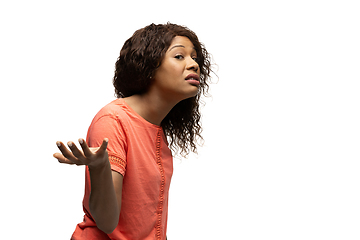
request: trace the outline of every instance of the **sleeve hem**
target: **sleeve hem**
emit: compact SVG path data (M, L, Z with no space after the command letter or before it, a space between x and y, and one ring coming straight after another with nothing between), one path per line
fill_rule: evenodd
M110 154L109 152L109 159L111 166L111 170L115 171L119 173L124 176L126 171L126 161L118 155L116 154Z

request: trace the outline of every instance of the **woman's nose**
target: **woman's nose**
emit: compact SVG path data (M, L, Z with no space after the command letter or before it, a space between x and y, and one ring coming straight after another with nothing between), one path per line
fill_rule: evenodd
M198 71L199 67L198 63L193 59L191 57L191 61L190 59L189 62L187 66L187 69L190 70L194 70L196 72Z

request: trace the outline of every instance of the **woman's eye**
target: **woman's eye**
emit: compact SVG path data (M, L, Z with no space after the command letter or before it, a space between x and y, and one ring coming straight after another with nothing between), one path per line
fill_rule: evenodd
M181 55L176 55L175 58L178 59L182 59L185 58Z
M196 57L191 58L196 62L198 62L198 58Z

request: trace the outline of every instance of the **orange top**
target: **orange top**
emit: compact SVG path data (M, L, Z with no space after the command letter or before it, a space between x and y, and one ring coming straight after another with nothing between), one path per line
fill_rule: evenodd
M118 225L112 233L107 235L96 227L96 223L92 217L89 209L90 179L88 168L86 168L85 190L85 194L83 202L83 207L85 215L83 222L78 224L73 234L72 239L77 240L84 239L89 240L94 239L98 240L107 239L131 240L166 239L168 204L168 194L173 168L172 156L165 136L161 127L149 123L128 106L122 98L113 101L100 110L93 120L88 130L87 141L90 147L99 147L105 137L109 139L108 148L109 158L112 170L118 172L123 175L122 202Z

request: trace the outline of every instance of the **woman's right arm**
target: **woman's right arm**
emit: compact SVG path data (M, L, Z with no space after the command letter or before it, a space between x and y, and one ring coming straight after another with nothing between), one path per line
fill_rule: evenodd
M91 186L91 191L89 201L90 212L96 223L98 228L108 234L112 233L118 223L120 213L121 205L122 186L123 182L123 176L120 174L111 170L108 154L106 150L108 141L108 139L104 139L100 148L89 148L84 140L80 138L79 142L83 151L80 151L73 142L69 142L68 145L71 151L70 152L62 142L56 142L62 154L58 153L54 154L54 157L61 163L81 165L86 165L89 167Z

